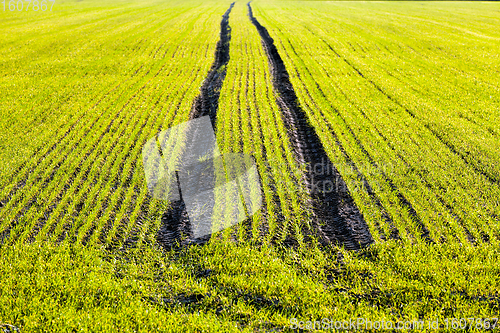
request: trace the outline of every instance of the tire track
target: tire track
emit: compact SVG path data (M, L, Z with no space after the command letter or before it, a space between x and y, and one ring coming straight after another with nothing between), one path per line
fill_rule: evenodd
M216 119L219 102L220 91L226 74L226 66L230 59L229 52L231 33L231 29L228 21L230 13L234 5L234 1L222 17L221 23L220 38L216 46L214 61L200 89L200 93L195 99L193 103L189 118L190 120L209 115L214 131L216 130ZM193 239L192 230L185 204L182 198L182 193L178 177L177 178L177 183L181 199L177 201L172 202L169 210L162 215L161 224L156 236L158 243L165 248L170 248L179 245L197 244L204 243L210 238L211 235L196 239ZM188 134L193 138L200 137L195 129L195 132ZM190 151L190 147L186 146L184 151ZM188 140L193 144L197 140Z
M313 208L314 220L313 221L323 244L334 243L342 245L349 249L359 249L372 243L373 239L361 213L355 204L343 179L338 171L329 159L319 138L313 127L308 122L308 115L301 109L293 87L290 81L288 72L266 28L261 25L253 15L251 4L247 3L250 20L257 29L261 37L263 46L268 57L277 103L282 112L283 118L299 164L308 166L303 178L311 198L310 203ZM316 170L319 165L320 171Z
M344 158L360 180L374 204L380 209L382 219L384 220L389 227L389 238L398 240L401 239L400 233L395 225L393 220L383 205L379 196L375 193L368 180L355 163L352 158L347 152L336 134L331 124L327 123L328 129L332 136L333 140L338 147ZM345 127L349 132L361 150L367 157L372 167L378 168L372 159L370 155L366 155L367 153L364 147L354 133L351 127L347 123L345 119L335 107L330 104L332 109ZM375 222L378 231L379 231L381 240L386 240L387 236L379 223ZM303 88L314 106L319 109L319 107L314 100L305 84L304 84ZM326 95L320 87L317 82L315 82L317 90L326 101L327 99ZM288 43L295 55L295 56L300 57L289 40ZM311 78L312 76L311 72L306 67L305 69ZM295 69L296 74L300 79L301 76L297 69ZM384 178L388 178L385 174L383 174ZM311 108L311 105L307 105Z
M385 172L381 171L384 180L393 192L400 203L408 212L416 224L417 230L420 234L421 238L428 243L432 243L436 242L430 237L430 231L420 217L413 206L404 194L399 189L389 176ZM363 154L367 157L370 164L371 165L376 168L377 164L371 155L366 149L359 139L354 133L351 127L347 123L343 116L334 108L334 110L355 141ZM360 75L365 79L366 79L347 59L343 57L337 52L323 39L315 34L312 30L307 27L305 27L309 32L320 39L336 56L344 61ZM391 238L400 239L399 232L395 227L391 220L390 222L391 229L394 232ZM389 146L394 151L396 151L385 136L377 129L376 130L379 135ZM321 95L326 99L326 95L316 82L316 87ZM289 45L297 57L299 56L290 41L288 40ZM399 159L408 166L408 162L396 153ZM346 94L342 92L347 101L352 104L351 99ZM368 119L367 115L361 110L359 110L365 119ZM426 182L421 176L421 180ZM308 72L311 77L312 73ZM373 86L375 84L370 81ZM329 77L328 72L327 75Z

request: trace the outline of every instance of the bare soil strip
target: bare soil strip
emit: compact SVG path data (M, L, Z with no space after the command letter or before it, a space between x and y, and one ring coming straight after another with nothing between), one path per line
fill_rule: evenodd
M308 122L308 115L301 109L293 87L290 81L288 72L266 28L261 25L253 15L252 8L248 2L249 18L256 27L262 39L262 44L268 57L277 103L281 110L288 133L296 154L296 159L300 165L308 165L307 171L303 174L303 178L311 198L310 204L313 208L314 218L314 224L323 244L333 243L341 245L348 249L359 249L372 243L373 239L362 215L356 206L342 177L328 157L322 144L315 130Z
M379 231L381 240L386 240L388 237L392 239L401 239L399 230L396 227L392 219L384 207L378 195L373 190L366 177L359 169L345 149L344 147L335 133L331 125L327 123L332 136L334 140L348 164L356 174L357 178L360 179L369 196L370 196L374 203L380 210L382 217L390 228L389 235L386 235L379 222L375 222L378 231ZM378 168L369 154L368 154L358 138L344 118L334 106L330 104L331 108L341 120L343 124L347 129L361 150L368 158L373 167ZM303 87L307 93L316 108L319 108L310 94L308 87L304 85ZM327 99L326 95L316 82L316 87L323 98ZM297 57L299 56L291 42L288 40L289 45ZM306 67L305 69L311 77L311 73ZM297 75L300 75L296 68L295 70ZM384 177L387 178L387 177L384 172Z
M216 119L219 102L220 91L226 74L226 66L230 59L229 52L231 33L231 29L228 22L229 15L234 5L234 1L222 17L221 23L220 38L216 46L215 58L210 70L206 77L198 95L194 101L190 115L190 120L209 115L214 131L216 130ZM168 211L163 214L162 219L162 224L157 233L157 240L161 246L168 248L178 245L186 245L192 243L205 243L209 238L209 236L197 239L193 239L192 234L192 230L184 201L181 193L181 200L172 202ZM200 135L196 133L189 133L195 138ZM181 192L179 180L177 177L179 191ZM185 147L186 151L190 151L190 147ZM196 140L187 140L190 142L196 142Z

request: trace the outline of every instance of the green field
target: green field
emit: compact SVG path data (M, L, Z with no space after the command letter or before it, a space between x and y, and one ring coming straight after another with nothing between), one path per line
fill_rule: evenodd
M500 6L494 2L271 1L257 0L250 2L254 18L267 30L279 57L274 54L249 16L248 2L210 0L106 1L56 1L50 12L23 7L22 11L0 8L0 308L0 327L6 331L37 332L81 331L98 332L289 332L300 325L307 331L321 331L319 324L307 326L307 321L347 321L361 318L373 321L425 321L418 331L433 331L428 324L437 320L442 330L452 330L461 318L474 318L471 332L493 327L500 314ZM153 198L148 192L142 157L142 146L161 131L193 118L193 106L213 73L223 82L217 93L215 133L221 153L246 153L255 159L262 191L262 208L247 220L217 233L204 245L169 247L158 240L158 230L165 227L165 214L174 203ZM318 217L318 205L307 184L308 171L301 158L313 138L300 136L300 125L314 131L325 154L342 177L373 243L351 251L342 237L357 234L348 221L345 235ZM220 49L221 19L229 7L228 62L214 68ZM287 112L303 111L306 121L291 129ZM279 79L279 59L289 75L289 84ZM276 89L280 85L294 91L296 102Z

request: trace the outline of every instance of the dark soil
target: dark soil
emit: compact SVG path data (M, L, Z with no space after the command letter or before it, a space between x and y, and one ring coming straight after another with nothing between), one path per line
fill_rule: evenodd
M325 244L332 243L344 246L348 249L358 249L371 244L373 240L363 216L355 204L345 183L340 174L328 157L319 137L309 122L307 114L301 109L293 87L290 81L288 72L266 28L261 25L253 15L252 8L248 2L249 18L256 27L262 39L262 44L268 57L277 102L279 107L299 164L308 166L303 178L310 196L310 203L313 208L315 226L321 241Z
M229 50L231 35L231 29L228 23L229 15L234 5L234 1L222 17L221 24L220 39L216 46L215 59L207 76L200 90L200 93L194 101L191 111L190 120L205 116L209 116L215 133L216 127L216 118L219 102L220 91L226 74L226 66L229 61ZM211 236L193 239L192 234L192 228L181 192L181 200L172 202L169 210L162 215L162 225L157 233L157 240L162 247L169 248L184 245L205 243ZM194 143L199 135L196 131L193 133L188 133L193 136L187 142ZM189 147L186 147L186 151L190 151Z

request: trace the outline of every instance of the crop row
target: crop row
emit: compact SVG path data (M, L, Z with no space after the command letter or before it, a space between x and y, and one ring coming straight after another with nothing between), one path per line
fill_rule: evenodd
M135 17L126 11L116 18L124 27L112 32L102 29L103 22L88 28L94 35L95 40L86 38L75 41L75 48L87 50L89 44L101 43L100 55L94 48L90 62L88 55L82 56L89 64L75 68L72 76L100 74L104 61L111 67L116 62L123 61L128 70L121 73L111 85L106 79L89 91L89 101L72 106L77 110L53 124L45 124L47 132L61 127L61 135L53 134L50 142L39 142L50 149L40 148L6 181L19 185L5 189L1 194L4 205L0 211L1 229L4 243L48 238L55 241L104 242L118 246L128 239L137 242L151 242L159 222L158 217L165 208L165 203L149 199L145 188L140 155L143 144L165 126L184 121L188 117L190 105L210 64L210 56L215 45L219 13L222 7L205 5L187 10L181 6L177 12L159 8L151 8ZM63 26L59 35L54 31L53 38L66 38L66 32ZM67 88L68 95L81 95L78 90L70 92L75 86ZM85 19L77 16L72 18L76 21ZM123 51L123 56L115 56ZM14 121L14 126L22 126ZM64 114L64 110L56 110Z
M329 155L346 179L355 199L369 222L372 234L384 236L396 234L406 240L439 241L450 240L482 242L487 241L496 242L499 235L498 199L500 190L494 167L486 167L481 161L498 160L498 138L493 131L486 135L468 122L461 122L461 133L457 134L454 119L447 108L439 103L451 88L446 82L443 92L432 94L411 86L397 66L403 63L432 77L439 68L428 64L424 65L394 49L410 48L425 54L431 43L425 40L398 40L394 34L369 21L363 26L353 23L357 17L349 6L322 4L305 7L299 4L278 5L257 3L255 13L267 26L289 71L300 101L328 150ZM460 108L460 112L475 118L472 101ZM456 144L456 139L475 149L466 151ZM409 25L407 17L404 22L406 29L415 33L416 28ZM462 80L461 88L470 91L468 83ZM403 24L403 19L397 18L392 25ZM297 28L291 34L287 28L292 24ZM495 107L496 95L489 107ZM394 53L401 59L396 62ZM488 105L484 99L482 105Z
M301 180L301 169L297 163L275 98L266 55L262 47L259 34L249 20L245 3L236 3L230 16L231 36L230 60L227 66L227 74L221 91L219 109L217 115L217 139L223 153L244 153L254 157L259 172L263 196L263 209L253 216L250 226L243 225L237 232L242 241L247 234L253 241L283 241L302 242L306 232L310 231L306 193L305 187Z

